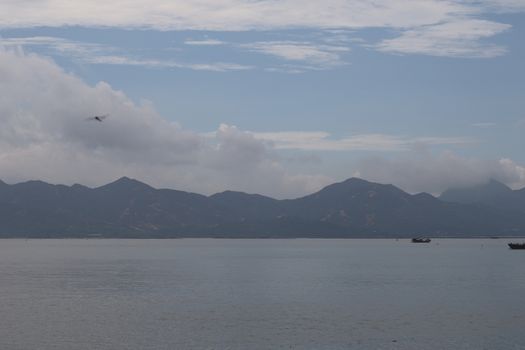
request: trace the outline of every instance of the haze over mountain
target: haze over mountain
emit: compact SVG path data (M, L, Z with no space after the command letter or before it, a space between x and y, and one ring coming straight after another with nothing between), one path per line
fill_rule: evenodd
M479 204L501 209L523 213L525 213L525 189L513 190L504 184L495 180L491 179L488 183L466 188L449 189L442 194L439 198L444 201L468 204Z
M513 191L494 181L487 185L468 189L447 191L439 199L425 193L409 194L392 185L385 185L354 178L330 185L315 193L298 199L278 200L256 194L228 191L209 196L168 189L156 189L139 181L124 177L114 182L97 188L90 188L77 184L72 186L54 185L39 181L32 181L11 185L0 181L0 237L7 237L173 237L404 237L416 235L441 236L488 236L525 234L524 203L525 190Z

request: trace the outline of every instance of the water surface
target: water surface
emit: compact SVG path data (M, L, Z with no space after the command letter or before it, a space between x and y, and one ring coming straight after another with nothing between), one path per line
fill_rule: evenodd
M0 349L118 350L159 349L488 349L525 349L525 251L511 251L506 246L506 240L434 240L429 244L413 244L405 240L243 240L182 239L178 240L0 240Z

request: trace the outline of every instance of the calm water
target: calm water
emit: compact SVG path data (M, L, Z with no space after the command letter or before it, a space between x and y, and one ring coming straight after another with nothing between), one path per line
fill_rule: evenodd
M412 244L405 240L187 240L0 240L0 349L87 349L343 349L525 349L525 251L512 251L506 248L506 240L434 240L429 244Z

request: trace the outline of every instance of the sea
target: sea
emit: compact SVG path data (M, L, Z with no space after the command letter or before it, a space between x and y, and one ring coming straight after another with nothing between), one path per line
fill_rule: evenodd
M507 249L507 239L434 239L429 244L415 244L405 239L202 239L151 240L103 239L50 239L34 240L0 239L0 350L45 350L245 349L525 349L525 251Z

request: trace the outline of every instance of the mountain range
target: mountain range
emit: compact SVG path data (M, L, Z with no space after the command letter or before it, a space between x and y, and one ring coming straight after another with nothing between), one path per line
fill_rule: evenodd
M447 190L438 198L426 193L410 194L390 184L380 184L354 178L330 185L315 193L298 199L279 200L255 194L227 191L209 196L168 189L156 189L137 180L125 177L96 189L76 184L72 186L54 185L39 181L31 181L10 185L0 181L0 237L127 237L134 238L213 237L248 238L293 237L408 237L417 235L439 237L491 236L512 236L525 235L525 189L513 190L494 180L486 184L473 187Z

